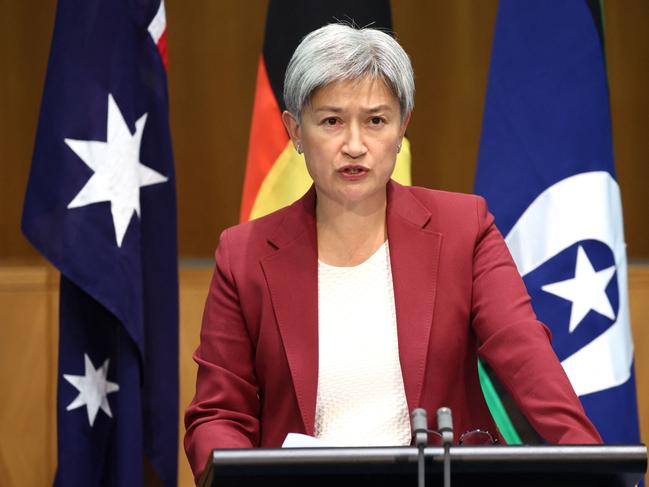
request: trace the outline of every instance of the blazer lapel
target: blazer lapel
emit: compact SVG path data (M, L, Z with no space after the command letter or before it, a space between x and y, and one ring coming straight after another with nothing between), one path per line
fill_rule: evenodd
M442 235L429 229L432 213L416 199L410 191L394 182L389 182L388 190L387 228L396 308L399 352L404 383L409 410L419 407L426 364L436 293L437 277Z
M315 191L313 187L305 196L292 205L285 218L268 241L278 250L261 261L286 354L295 391L306 433L310 435L314 434L318 370L318 341L317 322L318 314L317 291L317 244L315 218Z

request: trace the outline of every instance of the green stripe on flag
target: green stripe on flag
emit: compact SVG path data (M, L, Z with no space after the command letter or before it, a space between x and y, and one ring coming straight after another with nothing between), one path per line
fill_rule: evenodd
M495 388L480 359L478 359L478 369L479 377L483 393L491 414L507 444L522 444L521 439L516 430Z

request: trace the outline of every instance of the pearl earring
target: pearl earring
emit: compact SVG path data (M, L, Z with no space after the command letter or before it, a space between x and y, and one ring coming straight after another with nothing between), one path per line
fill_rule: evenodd
M302 154L302 148L300 143L298 143L300 142L296 143L296 151L299 153L297 154Z
M397 153L400 153L401 149L401 144L398 144L396 148L397 149Z

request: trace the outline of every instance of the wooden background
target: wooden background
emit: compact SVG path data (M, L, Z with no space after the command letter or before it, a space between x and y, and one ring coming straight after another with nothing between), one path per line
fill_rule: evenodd
M265 1L207 0L184 1L167 0L168 27L170 115L177 174L179 237L181 257L211 257L220 230L237 222L257 64L261 49L266 8ZM497 0L400 0L392 5L394 29L413 61L417 87L416 108L407 134L412 142L414 184L456 191L472 191ZM32 150L54 16L54 0L0 0L0 259L34 258L38 255L19 232L20 215ZM649 258L649 201L645 193L649 175L649 146L646 142L649 124L649 2L642 0L617 0L605 3L607 51L616 160L623 201L628 252L631 258Z
M55 411L58 315L58 274L51 266L15 265L0 267L0 307L3 317L0 335L2 350L0 357L0 386L3 392L2 406L0 410L0 487L34 487L48 485L53 477L56 466L56 424ZM180 272L180 309L181 317L180 340L180 404L183 409L193 397L196 369L190 356L197 346L202 310L212 270L205 267L184 266ZM649 266L632 265L629 270L629 293L636 357L636 378L643 442L649 442L649 354L641 352L649 349ZM181 445L179 443L179 486L192 486L192 476ZM179 430L182 438L183 428L179 417Z
M0 485L41 486L49 483L55 468L55 422L56 332L58 276L20 234L19 223L53 26L55 0L0 0L0 225L0 309L3 319L0 328L0 389L4 398L0 412ZM263 38L266 1L167 0L170 110L177 175L179 236L181 263L181 408L185 407L193 391L194 367L189 357L196 345L199 321L210 272L208 263L220 230L237 222L257 63ZM414 184L470 193L473 183L497 0L401 0L393 2L394 30L413 60L417 86L416 107L408 135L412 143ZM646 142L649 123L649 2L642 0L605 1L607 52L616 161L623 200L628 253L635 264L630 271L630 295L636 347L637 384L645 435L649 428L649 365L644 351L649 350L649 202L646 194L649 181L649 146ZM180 454L182 486L190 483L186 462Z

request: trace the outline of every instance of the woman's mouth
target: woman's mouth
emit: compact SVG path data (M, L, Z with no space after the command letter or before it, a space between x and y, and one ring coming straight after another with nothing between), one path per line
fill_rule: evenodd
M369 169L363 166L359 165L348 165L341 167L337 172L346 179L349 180L356 180L361 178L365 176L369 171Z

